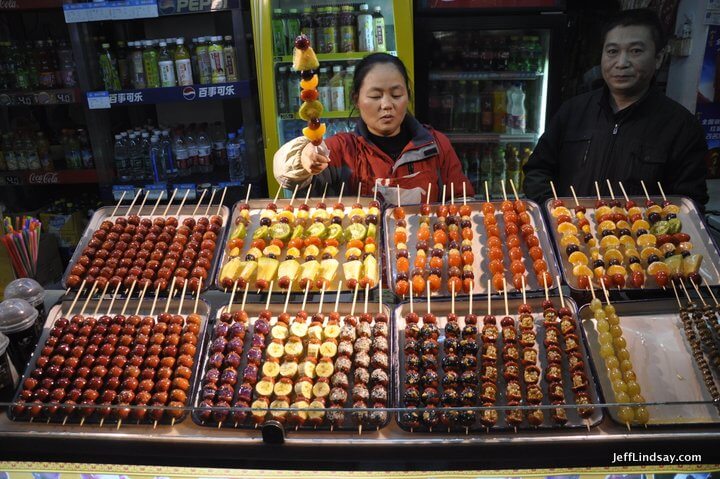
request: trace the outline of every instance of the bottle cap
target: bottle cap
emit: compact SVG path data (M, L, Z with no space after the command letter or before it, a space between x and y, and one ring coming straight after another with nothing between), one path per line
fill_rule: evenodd
M167 45L168 44L164 41L160 41L159 44L160 47L166 47Z
M339 65L335 65L332 67L332 71L335 73L337 73L341 71L342 69L343 68Z
M360 10L363 11L368 11L369 9L369 8L368 4L361 4L360 6Z
M381 12L381 6L377 5L379 6L375 6L373 10L375 11L373 12L379 12L377 13Z
M176 44L179 45L183 45L184 43L184 38L181 37L176 40Z
M104 43L100 46L104 49L109 49L110 45L108 43Z
M234 139L236 136L237 135L233 132L229 132L231 133L228 133L228 139Z

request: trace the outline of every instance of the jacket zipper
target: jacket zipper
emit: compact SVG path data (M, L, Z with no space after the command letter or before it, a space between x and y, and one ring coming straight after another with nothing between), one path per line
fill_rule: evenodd
M615 145L620 122L616 122L613 127L611 141L609 150L607 158L613 158ZM602 168L602 173L601 178L607 178L608 173L610 166L608 161L606 161L603 170Z
M615 135L617 134L619 125L618 123L615 123L612 134Z

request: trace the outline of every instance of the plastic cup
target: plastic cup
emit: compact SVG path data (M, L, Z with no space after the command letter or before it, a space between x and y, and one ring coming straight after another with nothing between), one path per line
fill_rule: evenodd
M39 339L41 328L37 329L37 318L39 313L30 303L22 299L14 298L0 302L0 332L7 336L9 340L8 352L12 362L18 372L24 371Z

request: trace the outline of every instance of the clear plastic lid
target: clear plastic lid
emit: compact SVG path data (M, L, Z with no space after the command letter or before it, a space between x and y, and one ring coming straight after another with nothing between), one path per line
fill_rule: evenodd
M4 294L4 299L20 298L25 300L35 307L39 306L43 303L45 296L45 291L38 281L31 278L20 278L11 282L5 287Z
M0 305L0 332L7 334L26 330L31 325L34 323L39 313L29 302L23 299L15 298L3 301Z
M5 335L2 333L0 333L0 356L2 356L6 352L8 344L9 344L9 338Z

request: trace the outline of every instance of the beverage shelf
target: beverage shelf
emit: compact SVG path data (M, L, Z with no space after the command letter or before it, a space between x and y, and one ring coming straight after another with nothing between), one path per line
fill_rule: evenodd
M356 109L351 116L351 111L324 111L321 116L321 120L324 119L336 119L359 118L359 113ZM279 116L281 120L302 120L297 113L281 113Z
M79 103L80 93L79 89L69 89L42 89L31 91L0 91L0 106L23 106L46 105L71 104Z
M536 142L538 137L537 133L511 134L483 133L446 133L447 136L452 143L500 143L514 142L523 143L532 143Z
M0 11L21 11L45 9L56 9L62 8L63 2L62 0L6 0L1 2L0 3Z
M89 184L93 184L98 182L97 169L70 169L49 172L21 170L0 172L0 185L7 186L48 185Z
M431 71L429 74L429 80L434 81L448 81L471 80L505 80L509 81L516 80L535 80L542 77L543 73L531 72L489 71Z
M347 53L317 54L318 59L321 63L326 62L360 60L369 55L376 52L351 52ZM292 55L288 55L284 56L278 56L274 57L274 63L292 63L293 59ZM386 53L397 56L397 51L387 51Z
M115 92L99 91L86 93L89 109L105 109L125 106L155 104L179 102L193 102L245 98L250 94L249 81L234 82L208 85L200 85L154 88L134 90L124 90Z

